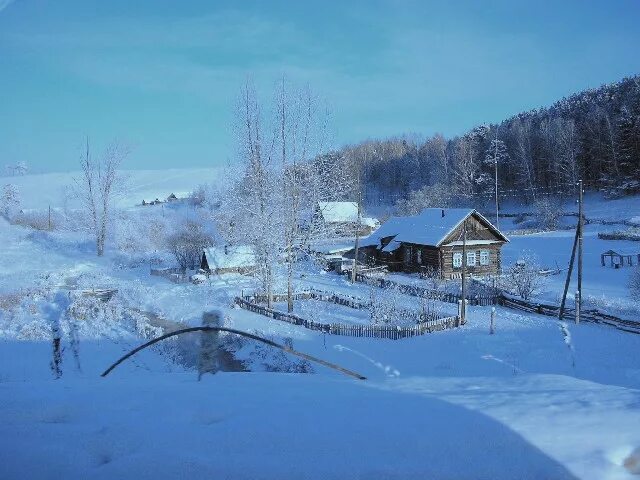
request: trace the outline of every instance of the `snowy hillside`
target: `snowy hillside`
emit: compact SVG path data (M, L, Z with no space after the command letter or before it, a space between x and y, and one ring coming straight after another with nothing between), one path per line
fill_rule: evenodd
M139 204L144 200L149 201L158 198L164 201L172 192L179 197L187 196L200 184L213 182L216 178L218 170L214 168L188 168L186 169L151 170L124 170L120 173L126 180L125 191L117 200L117 205L124 208ZM81 172L74 172L38 174L18 176L0 177L0 185L12 184L17 187L20 199L21 208L28 209L45 209L63 206L66 200L69 207L77 206L78 202L69 192L74 183L74 178L79 178Z

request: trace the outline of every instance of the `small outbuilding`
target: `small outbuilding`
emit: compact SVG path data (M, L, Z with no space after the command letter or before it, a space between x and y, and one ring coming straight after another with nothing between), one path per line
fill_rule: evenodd
M619 251L609 250L601 254L601 265L606 267L608 263L608 265L614 268L619 268L626 266L640 265L640 253L621 252Z
M314 214L314 221L322 223L325 228L339 235L348 236L354 236L359 227L360 235L368 235L377 228L380 224L377 219L369 217L361 217L358 221L358 202L340 201L333 202L318 202Z
M208 274L239 273L244 274L252 272L256 269L257 264L256 257L254 250L251 246L242 245L230 246L225 245L207 248L203 249L200 268Z

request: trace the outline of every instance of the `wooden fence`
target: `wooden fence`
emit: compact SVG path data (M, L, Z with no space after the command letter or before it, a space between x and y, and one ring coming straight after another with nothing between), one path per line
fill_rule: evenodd
M420 322L414 325L405 327L378 325L352 325L336 323L324 323L307 320L292 313L281 312L252 302L243 298L235 297L235 303L243 309L277 320L304 327L313 330L320 331L326 334L359 337L383 338L395 340L417 336L460 326L460 320L458 316L435 318Z
M349 295L338 294L334 292L329 292L313 288L303 292L295 293L292 296L294 301L312 299L333 303L355 309L362 310L367 310L371 308L371 302L363 300L361 298ZM418 323L426 321L436 320L440 318L436 312L429 312L409 310L407 309L395 308L394 313L400 318L411 319ZM265 294L255 294L243 295L242 298L247 301L258 303L267 303L267 298ZM274 294L271 301L278 302L282 302L287 301L288 297L286 294Z
M410 285L404 284L383 278L370 276L361 274L356 274L356 281L381 288L386 289L393 289L401 293L413 296L438 300L448 303L453 303L458 304L462 299L462 295L427 288L416 285ZM498 295L483 295L478 294L467 296L468 305L475 306L486 306L498 304L499 299Z
M158 276L166 278L170 280L175 283L183 283L189 281L188 277L186 273L186 269L180 268L164 268L158 269L150 268L150 276Z
M582 309L580 315L581 321L606 324L628 332L640 334L640 321L626 320L601 312L596 309ZM537 302L528 301L503 294L500 298L500 305L510 308L544 315L558 318L560 306L550 305ZM575 318L575 310L570 308L565 308L564 319L569 320Z

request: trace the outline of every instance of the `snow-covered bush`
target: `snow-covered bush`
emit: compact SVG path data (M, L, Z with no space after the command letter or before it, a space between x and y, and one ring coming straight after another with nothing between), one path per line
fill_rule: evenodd
M4 185L0 194L0 214L4 216L8 219L12 219L14 215L18 212L20 205L20 195L18 190L16 186L11 184Z
M56 230L60 228L63 220L61 214L52 210L51 214L47 211L42 211L29 210L25 211L22 211L16 214L12 219L12 223L38 230Z
M558 228L562 215L562 211L561 202L552 197L545 196L538 199L534 204L534 209L538 227L547 230L555 230Z
M609 240L621 240L640 241L640 227L631 227L625 230L618 230L610 232L598 232L598 239Z
M636 266L633 270L630 277L629 284L630 293L632 298L640 303L640 266Z
M168 237L167 242L168 248L175 257L180 267L186 269L188 268L193 269L199 265L203 248L211 246L214 243L211 237L200 224L192 221L186 221L179 230Z
M541 268L534 256L526 255L508 268L506 272L506 285L504 285L508 290L512 290L519 296L525 300L527 300L539 290L544 285L544 277L540 274Z

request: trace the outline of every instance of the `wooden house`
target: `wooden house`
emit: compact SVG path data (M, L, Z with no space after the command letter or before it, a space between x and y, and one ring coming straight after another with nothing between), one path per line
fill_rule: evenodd
M208 274L239 273L242 274L249 273L255 270L257 265L255 253L252 247L244 245L238 245L236 246L218 246L203 249L200 268Z
M460 278L464 261L468 275L481 276L496 274L501 271L501 247L509 240L483 216L474 209L450 209L428 208L417 215L404 217L392 217L371 235L360 242L359 262L387 266L390 271L423 272L429 269L439 273L442 278ZM463 258L463 242L466 225L466 258Z

